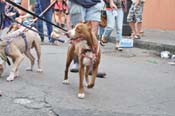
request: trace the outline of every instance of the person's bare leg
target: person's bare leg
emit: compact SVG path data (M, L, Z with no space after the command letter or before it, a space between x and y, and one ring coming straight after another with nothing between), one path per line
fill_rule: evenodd
M142 27L142 23L141 22L137 22L136 25L136 35L140 35L140 34Z
M134 40L134 37L136 34L135 22L130 22L129 24L131 28L132 32L131 38L132 37Z

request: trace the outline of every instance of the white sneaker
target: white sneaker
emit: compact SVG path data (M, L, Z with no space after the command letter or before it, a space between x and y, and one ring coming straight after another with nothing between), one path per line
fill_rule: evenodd
M71 72L78 72L78 67L79 69L78 63L74 63L71 68L70 71Z

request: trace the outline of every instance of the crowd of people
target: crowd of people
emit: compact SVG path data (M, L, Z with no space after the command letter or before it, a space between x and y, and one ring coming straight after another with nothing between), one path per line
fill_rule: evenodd
M63 28L65 28L69 30L72 26L79 22L87 21L88 20L92 20L92 24L94 29L94 31L96 34L101 36L101 42L106 43L113 30L116 29L116 44L115 48L118 50L122 51L122 48L120 48L119 43L122 38L123 22L124 16L124 12L128 12L129 11L127 19L132 31L131 38L134 39L141 39L140 32L142 32L142 18L143 8L145 0L132 0L132 4L130 8L131 9L127 9L127 1L129 0L88 0L88 2L83 0L82 1L74 0L57 0L53 8L44 13L43 17L49 21L54 21L59 26ZM33 18L33 16L29 14L24 15L18 8L14 7L3 0L1 0L1 9L5 10L1 10L1 20L3 19L5 21L1 21L1 28L2 29L12 24L6 16L9 16L21 23L25 25L29 25ZM29 6L28 10L36 13L34 14L38 15L41 13L50 5L53 0L36 0L35 4L30 6ZM105 10L107 19L107 23L106 27L101 27L100 28L99 23L101 19L101 10ZM35 26L41 34L42 32L43 34L43 21L41 20L37 20L35 24ZM52 25L46 23L47 31L47 35L48 33L49 37L53 29ZM14 0L15 3L20 5L21 4L21 0ZM44 36L40 34L41 40L42 41L44 41ZM98 10L98 14L97 16L93 9ZM52 41L50 37L48 38L49 42L53 42ZM3 15L2 14L5 13L5 16ZM98 33L99 31L100 29L100 33ZM102 3L99 5L97 4Z
M143 8L145 0L131 0L132 4L130 8L128 10L127 7L127 1L129 0L80 0L57 0L53 7L41 16L43 17L49 21L53 21L60 27L68 29L68 30L78 23L81 22L88 22L90 23L93 30L97 36L100 35L99 38L101 40L102 44L106 43L113 30L116 29L115 32L116 43L115 48L117 50L122 51L122 48L120 48L119 43L123 38L122 36L123 26L124 12L129 12L127 17L127 21L129 24L132 30L131 39L139 39L141 38L140 33L142 30L142 18ZM34 18L32 15L22 13L18 8L14 7L6 2L5 0L0 0L0 26L2 30L6 27L10 26L12 22L6 17L12 17L12 18L25 25L30 25ZM35 13L36 15L40 15L54 0L36 0L35 4L28 7L28 10ZM100 27L99 24L101 21L101 12L102 10L106 12L106 17L107 23L105 27ZM39 19L38 19L35 24L36 29L41 33L44 33L43 28L43 21ZM51 33L53 30L53 26L50 24L46 22L47 31L48 37L48 41L52 43L52 38L50 37ZM74 65L73 65L71 70L73 71L77 71L78 67L78 62L77 58L74 58ZM23 0L14 0L15 3L20 5L22 1ZM41 41L44 42L44 38L43 34L40 34Z

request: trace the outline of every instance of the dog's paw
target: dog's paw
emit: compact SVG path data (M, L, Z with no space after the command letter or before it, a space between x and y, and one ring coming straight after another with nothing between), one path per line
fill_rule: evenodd
M83 99L85 98L85 94L83 93L78 93L78 98Z
M87 88L89 88L89 89L94 87L94 84L89 84L88 83Z
M43 73L43 69L39 68L38 67L37 72L41 73L42 71Z
M86 87L88 87L88 83L86 81L85 86Z
M12 71L9 76L9 78L8 76L6 80L9 81L13 81L15 77L15 75Z
M69 81L67 80L65 80L61 83L65 84L69 84Z
M30 67L25 69L27 70L25 71L33 71L33 68L32 70Z

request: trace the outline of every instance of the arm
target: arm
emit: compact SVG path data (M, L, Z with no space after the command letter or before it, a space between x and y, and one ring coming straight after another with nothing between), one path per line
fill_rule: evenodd
M137 7L139 4L141 0L136 0L136 2L135 6Z
M26 13L25 15L18 17L22 19L32 17L31 15L27 13L27 15Z
M113 0L109 0L110 4L110 7L113 9L117 9L117 6L115 5Z
M127 12L128 8L127 7L127 0L122 0L123 4L124 9L123 7L124 12Z

